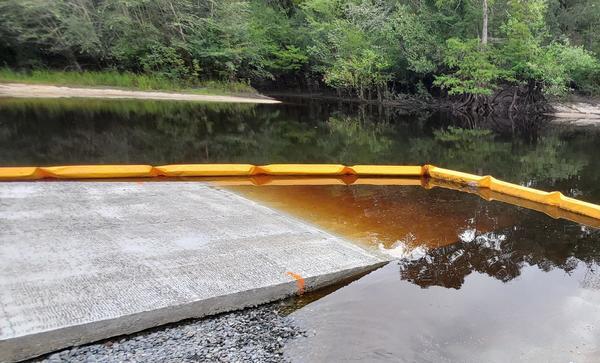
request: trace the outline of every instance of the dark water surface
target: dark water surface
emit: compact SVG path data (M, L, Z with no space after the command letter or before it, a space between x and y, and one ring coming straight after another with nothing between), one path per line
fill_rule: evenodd
M236 191L356 241L361 244L400 259L337 290L300 297L290 301L292 315L310 334L288 345L286 354L292 361L305 362L359 361L498 362L526 361L563 362L597 362L600 357L600 230L563 219L554 219L540 212L495 201L488 202L476 195L440 188L429 190L416 186L331 185L327 186L237 186Z
M400 259L339 289L292 299L293 315L310 335L290 344L286 353L294 361L443 361L519 361L600 362L600 229L497 201L489 202L477 195L441 188L428 189L415 185L351 185L229 186L237 192L261 201L378 251ZM0 165L41 165L95 163L185 163L224 162L265 163L292 162L402 164L432 164L473 173L490 174L505 180L547 190L555 190L590 202L600 202L600 129L567 127L541 119L517 124L499 120L471 121L439 114L403 115L399 110L324 103L269 105L216 105L145 101L53 100L22 100L0 99Z
M265 163L316 163L431 164L479 174L489 173L498 178L547 189L559 189L566 194L600 202L600 128L574 128L551 126L546 122L532 120L515 126L496 120L483 122L465 121L439 114L403 115L398 109L314 102L276 105L213 104L155 101L60 99L48 100L0 99L0 165L46 165L96 163L146 163L150 164L222 162Z
M376 186L335 187L305 187L302 195L319 194L322 203L346 210L340 218L333 210L325 211L315 202L311 210L298 211L291 207L282 209L324 226L333 232L349 236L400 259L315 301L312 296L300 297L289 303L298 307L292 314L309 335L288 345L286 353L291 360L302 362L360 361L495 362L530 361L557 362L597 362L600 354L600 230L561 219L553 219L538 212L498 202L487 202L475 195L442 189L426 190L418 187Z

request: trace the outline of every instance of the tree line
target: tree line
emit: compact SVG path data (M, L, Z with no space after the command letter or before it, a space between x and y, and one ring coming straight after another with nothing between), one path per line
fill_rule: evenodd
M152 0L0 0L0 65L16 69L113 70L151 74L192 85L202 80L242 81L257 85L332 89L340 94L367 99L391 98L400 93L428 94L434 92L456 95L490 95L502 85L532 84L551 95L562 95L574 91L586 94L597 94L600 90L600 33L596 31L600 25L600 3L596 0Z

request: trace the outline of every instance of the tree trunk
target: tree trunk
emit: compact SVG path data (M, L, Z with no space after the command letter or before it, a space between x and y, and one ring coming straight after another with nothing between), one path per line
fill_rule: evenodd
M488 42L488 4L487 0L483 0L483 20L482 31L481 44L485 46Z
M81 72L82 68L77 59L73 51L69 48L67 48L64 53L65 58L66 58L69 63L70 66L73 67L76 71Z

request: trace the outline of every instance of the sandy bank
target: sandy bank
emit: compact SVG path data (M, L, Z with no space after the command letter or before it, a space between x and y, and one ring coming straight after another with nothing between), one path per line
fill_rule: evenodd
M576 100L568 102L562 102L552 103L553 112L548 115L554 117L553 122L558 123L566 123L581 126L588 126L592 125L596 126L600 126L600 101L588 99L583 100Z
M0 84L0 97L37 98L70 98L74 97L85 98L129 99L171 100L211 102L252 103L258 103L267 104L280 103L280 101L264 97L248 97L213 95L205 95L185 93L155 92L125 90L106 88L80 88L60 86L11 83Z

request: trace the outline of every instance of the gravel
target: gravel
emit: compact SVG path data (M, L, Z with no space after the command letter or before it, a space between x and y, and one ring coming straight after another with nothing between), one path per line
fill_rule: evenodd
M219 315L203 319L191 320L158 328L127 336L123 336L102 342L59 351L35 360L35 362L280 362L284 361L283 348L287 341L307 334L296 326L292 318L282 315L280 304L270 304Z

